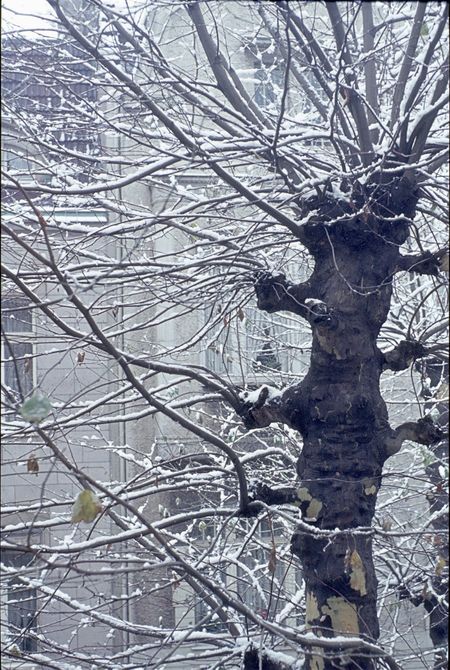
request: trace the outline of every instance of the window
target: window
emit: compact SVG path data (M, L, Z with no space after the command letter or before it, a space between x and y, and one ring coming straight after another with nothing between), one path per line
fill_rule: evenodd
M6 170L16 172L29 172L29 165L27 156L22 153L24 152L7 147L2 148L2 164Z
M237 569L237 593L240 599L257 614L263 618L272 620L279 613L292 601L292 595L297 592L301 584L301 575L299 570L287 560L280 555L281 548L284 542L282 524L273 519L269 522L267 518L262 518L254 534L252 542L247 545L245 552L240 557L240 564ZM246 536L252 522L243 523L237 538ZM295 605L290 616L299 617L299 611Z
M255 68L255 76L256 80L254 98L255 102L259 107L264 108L276 103L277 99L277 88L281 88L283 84L283 71L272 40L265 40L259 39L256 44L249 47L254 56L253 64Z
M206 602L204 598L199 594L197 593L195 603L195 625L208 632L218 632L226 630L226 625ZM208 574L209 579L220 586L225 587L226 585L226 571L219 569L214 570L214 574Z
M32 332L32 314L29 304L29 300L22 296L7 296L2 299L2 384L4 388L4 396L5 404L10 407L17 403L21 404L24 398L32 392L34 384L33 365L33 345L31 340Z
M256 309L247 307L246 334L246 348L251 366L256 374L264 374L275 371L287 371L289 368L288 351L286 338L289 331L282 327L282 317L277 315L276 319L272 319L262 312Z
M258 106L263 108L275 103L276 101L276 87L282 85L282 73L279 67L275 66L266 66L263 61L256 61L255 63L256 71L255 76L258 81L255 86L255 95L254 99Z
M282 593L282 585L285 580L286 564L276 560L274 574L270 575L267 568L270 558L270 552L262 547L257 548L253 547L243 558L244 567L238 567L237 574L237 591L241 600L263 619L273 618L274 614L282 609L285 603Z
M37 606L37 597L36 590L27 586L18 577L8 577L2 583L3 596L6 589L7 635L11 645L16 645L21 652L29 653L37 650L37 643L35 635L37 624L36 620ZM4 551L1 556L4 564L18 568L24 568L29 567L33 559L23 553Z
M235 339L229 326L220 325L220 330L215 332L215 340L209 344L206 349L206 367L219 374L233 374L235 367L235 359L236 351L235 344Z

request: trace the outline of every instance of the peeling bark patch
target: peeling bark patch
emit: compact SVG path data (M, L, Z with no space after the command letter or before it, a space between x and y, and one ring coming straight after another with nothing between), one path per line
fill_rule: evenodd
M315 655L311 657L310 665L310 669L313 670L324 670L324 659L320 656ZM320 648L314 647L312 647L312 651L316 653L323 653Z
M367 495L376 495L377 491L377 487L376 486L371 479L365 479L363 480L364 488L364 493Z
M305 519L312 520L317 520L319 514L322 508L322 502L314 498L313 498L307 508L305 515Z
M312 497L309 491L306 487L302 487L297 490L297 497L298 497L300 501L311 501Z
M313 621L320 619L320 612L318 607L318 603L316 597L311 593L307 593L306 598L306 622L308 626L312 625Z
M323 506L322 502L320 500L313 498L309 491L306 487L302 487L297 490L297 497L300 502L310 502L304 514L304 518L311 521L313 520L317 520L319 514Z
M345 559L346 566L349 571L350 577L350 585L352 589L359 592L361 596L367 595L366 580L366 575L363 562L359 553L355 550L354 550L346 556Z
M359 628L357 611L356 607L341 597L334 596L327 599L326 604L322 608L323 613L330 616L333 630L335 634L343 633L359 635Z

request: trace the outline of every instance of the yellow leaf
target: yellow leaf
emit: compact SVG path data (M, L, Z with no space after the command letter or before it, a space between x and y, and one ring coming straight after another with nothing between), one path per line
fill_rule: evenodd
M435 569L435 574L438 576L442 575L443 572L447 564L447 562L445 558L441 557L437 562Z
M39 471L39 464L34 454L31 454L27 462L27 471L30 472L37 474Z
M72 514L71 523L78 523L82 521L90 524L102 510L102 506L96 495L91 490L83 490L78 495L72 509Z
M20 409L20 413L23 418L31 423L38 423L48 416L52 408L52 406L48 398L39 392L37 392L25 401Z

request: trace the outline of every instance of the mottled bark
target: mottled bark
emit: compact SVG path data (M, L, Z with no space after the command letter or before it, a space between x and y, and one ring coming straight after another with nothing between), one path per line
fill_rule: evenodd
M407 239L410 219L414 216L419 193L413 180L405 177L385 178L380 174L372 183L362 186L356 182L352 189L347 184L348 200L336 200L329 192L299 204L308 220L298 235L314 257L315 267L310 279L303 284L293 285L283 276L260 275L254 284L259 308L268 311L289 310L305 318L311 326L313 339L310 370L300 384L290 387L279 397L272 398L262 390L257 402L244 408L243 415L248 426L266 426L273 421L284 421L303 436L303 446L297 465L299 484L293 502L291 489L276 491L261 486L255 497L269 504L294 502L300 507L303 521L292 538L292 551L301 561L306 587L307 627L319 636L351 635L375 642L379 635L377 612L377 587L370 534L354 530L371 526L386 459L398 450L406 437L427 444L440 440L442 433L430 420L405 424L394 431L389 425L386 405L380 393L380 376L385 368L402 369L425 352L421 344L406 342L384 355L377 347L377 337L389 312L394 272L410 267L402 264L399 247ZM343 666L356 670L374 670L377 661L357 651L344 653L337 645L333 653L312 649L307 656L305 670L328 670ZM318 533L318 529L346 531L330 538Z

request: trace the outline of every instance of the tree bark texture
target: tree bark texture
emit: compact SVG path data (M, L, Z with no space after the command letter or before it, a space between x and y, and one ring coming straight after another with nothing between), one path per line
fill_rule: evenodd
M389 425L386 406L380 392L380 375L385 368L402 369L402 359L423 355L423 348L405 345L387 356L377 348L377 337L390 309L393 276L401 264L399 246L405 241L418 198L418 190L413 181L404 177L384 178L381 173L378 180L363 187L356 182L346 201L338 201L325 193L300 204L303 216L309 213L308 222L300 228L299 237L314 257L316 267L307 283L292 285L282 276L259 275L255 284L258 308L270 312L289 310L305 318L312 327L312 349L310 369L300 384L290 387L275 401L246 408L245 419L248 426L268 425L271 421L282 421L299 431L303 438L303 447L297 465L299 484L296 495L303 522L292 537L292 551L301 561L306 587L306 615L308 628L320 637L353 636L376 642L379 635L377 612L377 586L370 533L355 530L371 526L386 459L400 448L403 439L412 438L424 443L434 442L439 435L431 424L410 424L394 432ZM338 645L332 653L313 648L305 663L305 670L329 670L341 667L357 670L374 670L378 662L357 650L343 652ZM331 536L319 532L324 530L337 532Z

